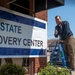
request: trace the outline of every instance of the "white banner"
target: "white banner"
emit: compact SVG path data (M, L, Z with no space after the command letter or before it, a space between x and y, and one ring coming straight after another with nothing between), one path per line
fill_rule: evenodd
M0 11L1 15L0 13L0 46L1 50L3 48L17 48L21 49L19 48L24 49L39 49L37 50L44 49L44 51L47 47L47 23L45 21L35 18L29 17L28 15L28 17L19 13L15 14L10 12L10 9L9 12L1 10Z

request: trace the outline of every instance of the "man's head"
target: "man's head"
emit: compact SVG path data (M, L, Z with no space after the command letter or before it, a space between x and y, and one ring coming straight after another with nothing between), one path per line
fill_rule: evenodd
M57 24L57 25L61 25L62 21L60 16L58 14L56 17L55 15L55 20Z

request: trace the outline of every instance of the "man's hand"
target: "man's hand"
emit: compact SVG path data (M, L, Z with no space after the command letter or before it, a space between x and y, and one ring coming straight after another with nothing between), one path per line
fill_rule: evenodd
M56 28L55 33L57 36L58 34L58 30Z
M59 30L55 29L55 34L54 34L57 39L58 36L58 31Z
M56 41L59 43L63 43L63 41L61 40Z

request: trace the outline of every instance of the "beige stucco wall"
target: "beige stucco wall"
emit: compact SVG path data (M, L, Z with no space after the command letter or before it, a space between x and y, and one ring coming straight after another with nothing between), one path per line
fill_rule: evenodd
M22 63L22 58L12 58L13 63L16 64L20 65L21 67ZM1 61L1 65L5 64L6 63L4 58L2 58Z

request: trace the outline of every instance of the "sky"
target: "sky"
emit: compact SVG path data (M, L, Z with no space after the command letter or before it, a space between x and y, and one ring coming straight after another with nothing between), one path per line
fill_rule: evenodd
M58 15L60 15L62 19L63 22L65 20L69 22L70 26L71 29L74 35L75 38L75 0L65 0L65 5L63 6L58 7L51 9L48 10L48 27L47 25L48 29L48 32L47 30L48 34L47 33L48 37L47 35L48 39L55 39L54 34L56 24L55 20L55 16Z

